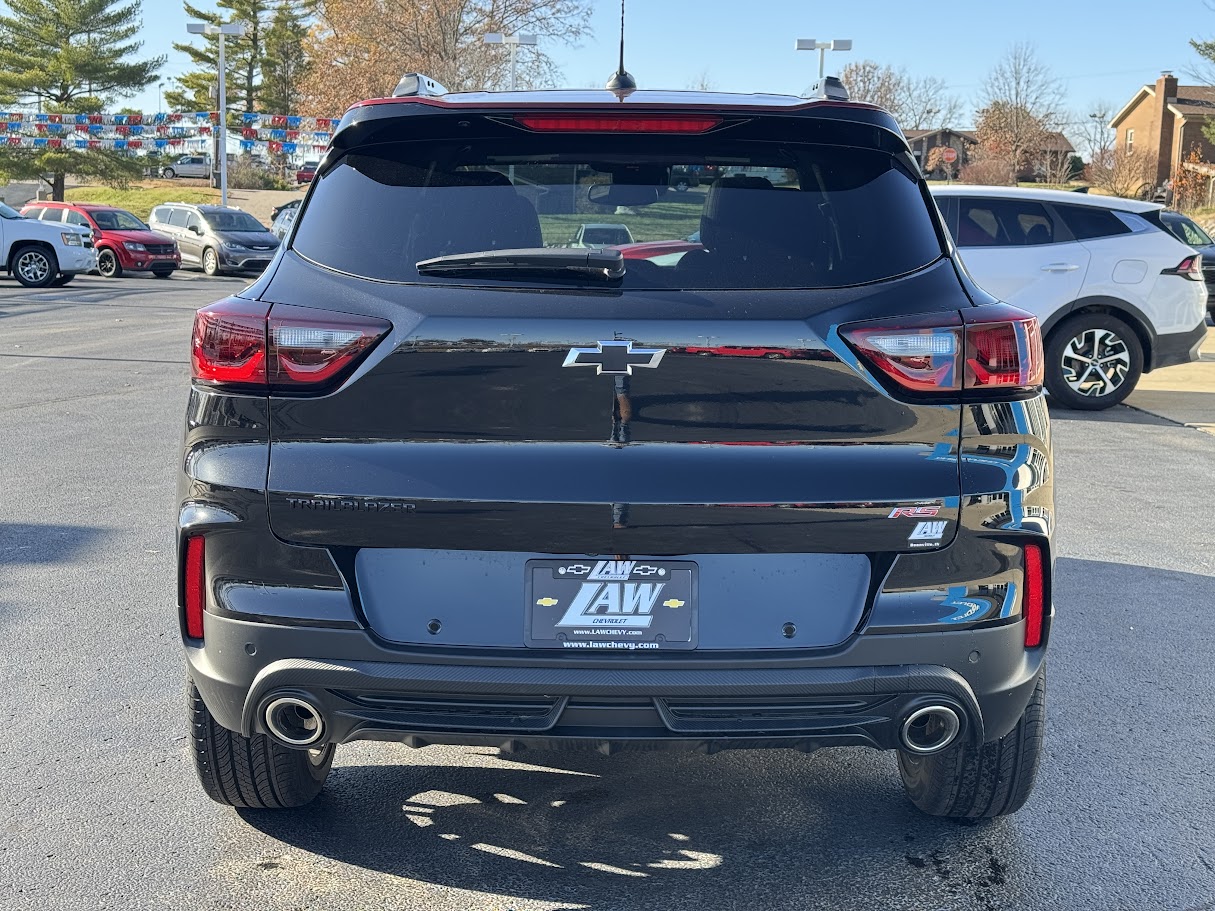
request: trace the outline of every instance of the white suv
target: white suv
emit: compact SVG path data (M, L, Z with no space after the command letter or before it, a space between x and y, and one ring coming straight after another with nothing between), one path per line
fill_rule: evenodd
M0 202L0 268L9 272L22 286L36 288L65 285L77 275L97 268L97 255L90 230L67 224L43 222L20 215L17 211Z
M1196 359L1205 334L1207 295L1199 255L1162 228L1158 204L1062 191L956 185L931 189L973 280L988 293L1036 315L1041 323L1046 354L1045 380L1055 404L1078 409L1102 409L1121 402L1132 390L1143 372Z

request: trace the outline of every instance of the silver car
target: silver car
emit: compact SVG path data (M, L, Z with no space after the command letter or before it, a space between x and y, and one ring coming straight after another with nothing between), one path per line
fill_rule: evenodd
M227 271L263 270L274 257L280 244L279 239L250 214L234 207L180 203L167 203L153 208L149 221L151 228L173 238L179 246L183 268L189 266L200 267L208 276Z

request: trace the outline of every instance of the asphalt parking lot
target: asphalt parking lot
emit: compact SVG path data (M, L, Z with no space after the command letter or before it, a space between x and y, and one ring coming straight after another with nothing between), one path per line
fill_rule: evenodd
M1215 909L1215 611L1215 436L1147 411L1121 406L1101 415L1054 414L1059 520L1055 634L1049 671L1048 745L1037 791L1021 814L968 827L921 816L904 798L891 755L868 752L583 755L538 752L501 760L493 750L367 744L341 748L326 790L313 806L294 814L241 813L209 803L195 781L186 752L183 670L174 614L173 536L175 472L188 378L188 337L194 309L242 286L242 280L181 273L166 281L81 277L65 288L30 292L0 277L0 720L0 909L434 909L438 911L574 909L1093 909L1127 911Z

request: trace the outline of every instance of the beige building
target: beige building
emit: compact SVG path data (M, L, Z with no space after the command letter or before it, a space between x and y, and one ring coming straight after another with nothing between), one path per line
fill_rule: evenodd
M1181 161L1189 155L1191 149L1197 147L1204 161L1215 161L1215 146L1202 134L1202 128L1215 114L1215 87L1201 86L1179 86L1176 77L1165 71L1154 85L1145 85L1135 95L1113 118L1109 125L1116 133L1116 148L1120 151L1145 150L1152 163L1150 178L1156 187L1175 176Z

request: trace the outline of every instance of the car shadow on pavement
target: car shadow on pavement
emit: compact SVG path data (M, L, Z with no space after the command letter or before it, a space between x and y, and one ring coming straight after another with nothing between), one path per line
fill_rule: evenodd
M998 895L1007 863L988 834L1010 825L1004 820L973 828L923 816L906 801L893 774L893 758L862 750L835 750L830 761L793 753L734 751L713 756L642 752L605 757L591 753L531 753L481 766L385 766L336 768L324 793L313 806L295 815L240 811L245 821L282 842L338 861L421 882L583 908L664 908L671 907L805 909L821 896L883 893L894 882L901 893L929 896Z
M69 563L78 557L79 552L107 533L105 529L86 526L0 522L0 567L14 565L58 563Z

